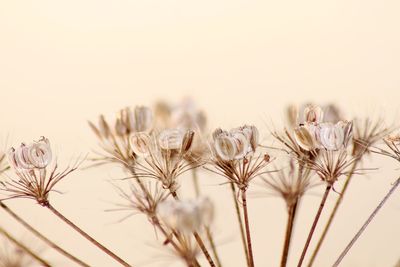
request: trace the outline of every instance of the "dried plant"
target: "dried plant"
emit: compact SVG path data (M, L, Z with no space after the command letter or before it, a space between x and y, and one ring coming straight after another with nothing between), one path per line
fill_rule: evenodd
M108 163L121 167L127 174L118 185L117 192L125 201L108 211L127 211L128 215L123 220L136 213L145 216L152 227L161 249L173 254L175 258L188 267L200 267L204 260L210 267L223 266L213 235L213 220L215 213L213 201L204 194L200 187L204 169L215 175L223 177L231 192L245 258L248 267L256 266L253 248L251 220L248 210L248 192L257 178L266 191L283 199L287 210L287 220L280 266L288 266L289 252L294 249L292 237L297 215L300 211L299 204L309 189L322 184L326 187L296 266L302 266L330 192L335 190L336 183L342 176L346 176L343 187L337 195L334 207L330 213L308 265L312 266L332 224L352 177L356 174L362 175L368 168L359 167L367 155L380 154L400 161L400 135L390 135L395 128L386 126L383 119L345 120L342 112L334 105L320 106L309 103L300 107L290 106L287 111L288 125L281 131L272 131L271 136L279 142L280 147L260 145L260 134L256 126L246 125L228 130L217 129L209 133L205 112L199 109L191 99L185 99L181 103L173 104L160 101L152 109L145 106L127 107L119 111L113 120L107 120L102 114L97 123L88 122L90 127L96 136L101 149L93 159L92 167ZM60 182L77 169L83 161L78 161L66 168L59 170L48 139L42 136L38 141L12 148L5 154L0 152L0 173L5 179L0 180L0 188L4 195L0 202L3 211L30 232L67 259L79 266L91 266L65 250L58 244L49 239L4 203L9 200L23 198L30 199L49 210L116 262L122 266L132 266L71 221L51 204L51 196ZM16 247L0 252L0 266L9 267L28 266L37 262L44 266L54 266L21 242L0 226L0 233ZM338 266L387 200L400 184L399 178L337 259L333 266ZM194 198L190 200L181 199L180 195L186 188L181 185L183 175L189 172L193 176ZM274 155L275 167L270 167L273 151L282 151L286 153ZM382 139L385 147L379 144ZM9 165L4 161L8 157Z

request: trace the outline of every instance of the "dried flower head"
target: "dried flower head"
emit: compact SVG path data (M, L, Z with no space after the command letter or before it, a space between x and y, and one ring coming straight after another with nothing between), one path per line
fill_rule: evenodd
M166 200L170 193L160 188L160 185L157 181L155 184L147 183L144 188L137 188L132 182L130 185L130 190L131 191L127 192L122 189L117 187L119 193L121 197L127 201L127 203L119 205L120 208L117 210L122 210L133 211L133 214L140 213L146 215L149 220L152 224L157 223L156 213L158 205L162 202Z
M203 227L210 225L214 216L214 208L212 203L209 198L198 198L200 199L183 201L179 200L167 200L163 202L158 205L157 213L164 223L171 229L177 229L187 234L199 231L203 229Z
M276 194L284 199L288 209L294 205L306 192L308 190L315 185L311 179L311 173L308 168L303 170L298 167L293 160L290 160L288 167L279 170L275 172L270 172L267 177L262 177L262 180L266 186Z
M355 119L354 121L353 148L352 155L356 157L360 157L371 152L370 149L379 141L386 136L388 136L388 140L393 139L388 135L395 129L392 127L387 127L383 119L379 118L374 120L369 118L363 119Z
M284 135L280 135L276 132L272 134L289 149L289 153L293 154L300 164L315 171L321 179L331 184L335 182L339 176L346 173L346 169L354 160L347 152L348 145L352 139L353 131L353 123L348 121L325 122L321 121L324 116L321 108L317 108L314 104L304 108L304 114L305 122L293 128L293 135L286 129ZM331 116L337 118L340 116Z
M130 140L131 147L133 151L137 151L138 160L133 164L129 165L129 162L125 162L133 171L134 178L153 178L161 182L164 188L168 189L172 192L174 192L178 189L177 177L183 173L202 164L201 162L193 163L194 162L188 163L186 159L190 158L192 141L194 136L194 132L189 130L188 131L184 131L177 129L167 129L158 134L154 132L150 134L142 132L136 132L131 135Z
M257 176L265 173L265 168L270 161L270 156L267 154L254 155L258 147L259 135L257 128L253 126L246 125L241 127L235 128L229 131L225 131L219 128L214 131L212 140L210 145L213 153L210 163L216 168L217 173L227 178L231 182L236 184L241 190L246 190L250 181Z
M379 154L390 157L398 161L400 161L400 134L391 134L382 139L388 149L389 150L377 147L374 147L371 151L371 152Z
M9 198L30 198L35 199L40 205L47 205L49 194L57 183L78 167L77 163L71 168L67 168L60 172L57 171L58 167L56 162L52 160L52 152L49 140L42 136L39 140L27 145L23 143L18 147L9 149L8 159L17 177L1 183L1 190L5 191L10 194Z
M153 113L148 107L138 106L133 109L127 108L120 110L116 117L113 128L110 123L108 123L103 115L99 116L99 121L97 126L93 123L89 121L89 125L98 138L105 155L101 155L100 159L104 162L134 162L135 158L135 153L141 151L132 151L130 144L130 137L132 133L141 132L150 133L153 128Z

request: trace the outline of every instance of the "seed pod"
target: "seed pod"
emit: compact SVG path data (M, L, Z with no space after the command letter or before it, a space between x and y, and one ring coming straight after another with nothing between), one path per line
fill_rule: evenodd
M226 161L233 160L235 157L237 153L237 144L236 140L232 137L228 135L224 134L220 134L214 141L214 145L215 151L218 157Z
M293 105L291 105L287 107L286 114L288 122L291 128L292 127L296 127L297 123L298 123L299 117L298 113L299 113L297 106Z
M321 144L325 149L330 150L336 150L340 149L343 145L344 141L344 131L341 125L335 124L337 125L334 125L330 123L325 123L320 125L320 140Z
M98 126L99 131L104 138L108 138L110 136L111 132L110 128L103 115L100 115L99 120L99 128Z
M323 111L321 107L315 105L309 104L311 105L307 105L304 111L304 119L306 123L318 123L322 122L323 116Z
M132 150L136 155L140 156L145 157L150 153L151 139L151 138L147 133L143 132L136 132L132 133L129 140L130 142L130 146Z
M161 132L158 139L160 147L163 149L168 150L180 150L182 147L183 142L184 134L181 130L177 129L168 129Z
M183 154L187 153L190 149L193 143L194 137L195 132L190 130L189 130L187 131L186 131L185 135L184 135L182 144L181 153Z
M46 138L42 137L39 141L32 144L28 147L27 156L29 161L34 167L39 168L45 168L51 162L52 158L52 152L50 146L49 140Z
M301 148L307 151L310 151L316 148L316 143L314 138L307 128L308 127L302 126L301 126L294 129L294 136L297 143Z
M233 138L236 148L236 152L234 158L235 159L240 159L244 158L251 149L250 150L250 145L247 137L244 132L239 130L234 130L236 131L231 132L231 137Z

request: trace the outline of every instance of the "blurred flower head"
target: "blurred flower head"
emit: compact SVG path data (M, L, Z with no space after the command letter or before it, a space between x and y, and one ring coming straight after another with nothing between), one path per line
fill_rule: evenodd
M208 226L212 222L214 215L214 206L209 198L198 198L200 199L183 201L177 200L167 200L159 204L157 210L158 214L162 220L169 228L181 231L185 233L190 233L202 230L203 226Z

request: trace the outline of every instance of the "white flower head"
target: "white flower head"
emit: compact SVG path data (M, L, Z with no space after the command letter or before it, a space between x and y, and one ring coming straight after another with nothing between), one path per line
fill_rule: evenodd
M34 141L31 145L25 145L23 142L18 148L11 148L8 153L8 158L11 166L18 170L27 170L35 168L42 169L46 167L51 163L52 157L52 152L49 141L46 137L41 137L38 141Z
M158 137L159 144L162 149L169 150L180 150L182 146L185 134L185 132L179 129L168 129L161 132Z
M165 201L159 204L157 208L157 213L167 226L173 229L181 231L188 233L201 230L202 227L210 224L213 218L213 205L211 201L207 198L200 198L202 199L184 201L172 200Z

